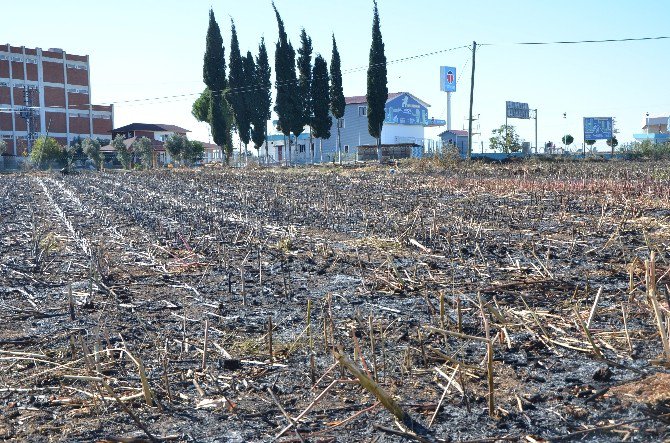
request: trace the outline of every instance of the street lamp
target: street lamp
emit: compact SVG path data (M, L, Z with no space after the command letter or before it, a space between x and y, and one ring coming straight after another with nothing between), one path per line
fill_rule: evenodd
M567 151L567 147L565 135L567 134L567 124L566 125L567 119L567 113L565 112L563 113L564 123L564 128L566 131L564 131L564 135L562 138L562 140L564 144L564 151L568 152Z

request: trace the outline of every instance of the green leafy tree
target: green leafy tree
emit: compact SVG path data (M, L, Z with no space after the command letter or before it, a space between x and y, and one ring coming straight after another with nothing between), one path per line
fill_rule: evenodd
M200 95L195 101L192 106L192 110L191 112L193 116L197 120L201 122L210 123L211 119L211 94L209 88L205 88L203 92Z
M188 138L184 135L178 134L174 134L169 136L164 145L167 152L171 158L178 162L182 161L187 156L190 149L189 142Z
M146 170L153 167L153 147L152 142L149 138L145 137L141 137L135 140L132 145L132 149L133 153L139 160Z
M165 141L165 148L168 153L175 161L184 163L190 165L201 159L204 153L204 145L198 141L190 141L185 135L177 134L173 134Z
M372 31L372 40L369 57L369 65L367 73L367 103L368 131L371 136L377 139L377 145L378 157L381 161L381 136L383 124L385 117L385 105L388 98L387 75L386 59L380 26L380 22L376 0L374 2L374 13Z
M61 151L61 159L65 162L65 166L68 171L72 170L72 167L77 153L81 151L81 143L77 144L71 144L63 147Z
M510 125L502 125L500 128L492 130L492 136L489 140L490 148L495 151L499 151L504 153L517 152L521 151L522 147L520 138L516 133L515 127Z
M225 50L219 27L212 10L210 8L209 19L209 24L207 33L203 67L203 80L210 92L210 101L209 122L214 142L224 150L228 163L232 152L232 140L230 132L230 120L226 119L228 105L224 95L227 88Z
M56 140L54 138L42 136L35 143L30 154L30 160L40 168L52 162L62 160L63 158L63 150Z
M212 109L211 102L211 93L208 87L205 89L193 104L191 114L199 121L209 123L211 124L212 119L211 116ZM233 121L232 110L225 100L223 103L223 108L219 111L223 113L222 119L225 121ZM231 152L225 151L227 156L229 156ZM228 146L233 147L230 143Z
M194 164L197 161L202 159L204 154L204 146L202 142L196 141L189 141L187 147L187 151L183 155L183 161L190 165Z
M116 150L117 154L117 158L120 163L124 169L130 169L132 162L132 157L130 152L125 143L125 139L121 134L117 134L112 143L112 147Z
M287 160L290 164L291 152L291 130L295 125L295 121L300 118L296 99L297 79L295 69L295 52L287 37L282 19L276 7L273 2L273 8L275 12L278 25L279 39L276 45L275 56L275 83L277 92L274 109L278 116L278 128L288 139L288 151Z
M333 116L338 122L337 127L337 147L340 160L341 158L341 146L340 127L339 120L343 118L346 106L342 83L341 61L334 34L332 35L332 50L330 70L330 109ZM322 157L320 161L324 161Z
M249 143L250 135L250 118L247 106L247 100L245 98L249 84L244 68L244 62L241 56L237 34L234 22L231 20L232 35L231 40L229 70L228 82L229 88L226 94L227 101L232 109L234 118L235 125L239 137L245 146Z
M310 123L312 112L312 107L310 90L312 79L312 51L313 53L312 41L303 27L300 38L302 44L298 50L299 55L297 60L298 76L298 81L296 91L297 111L296 118L292 127L292 131L297 140L300 134L304 131L304 127ZM310 150L311 148L311 135L310 137Z
M585 143L592 149L593 146L596 142L596 140L585 140Z
M312 81L310 94L313 110L313 116L310 124L314 137L319 138L320 144L320 152L322 152L322 140L330 138L330 129L332 125L332 119L329 113L330 99L328 68L325 59L319 54L316 55L312 75ZM312 149L312 163L314 160L314 153Z
M618 145L619 144L617 139L616 136L612 136L614 137L607 139L606 144L611 147L611 154L614 155L615 149Z
M260 157L260 148L266 140L267 122L271 116L271 107L272 103L271 90L271 70L264 39L261 39L255 65L255 73L253 79L254 88L252 88L253 94L252 121L253 127L251 136ZM266 143L266 160L268 155L268 147Z
M96 168L96 170L100 170L101 165L103 161L103 155L100 149L101 147L100 143L97 139L86 138L81 142L82 150L85 155L93 161Z
M574 141L574 137L569 134L567 134L562 137L562 142L563 142L565 146L570 146Z

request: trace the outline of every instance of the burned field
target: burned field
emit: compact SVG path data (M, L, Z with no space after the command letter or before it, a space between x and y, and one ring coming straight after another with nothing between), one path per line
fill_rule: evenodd
M670 183L667 164L577 164L462 165L450 170L387 169L190 171L58 175L38 174L0 176L0 316L0 438L12 441L473 441L661 441L670 437L669 304Z

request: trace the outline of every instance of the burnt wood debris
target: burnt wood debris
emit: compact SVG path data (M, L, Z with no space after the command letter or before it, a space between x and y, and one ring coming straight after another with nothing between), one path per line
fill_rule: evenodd
M368 442L621 441L663 441L670 438L670 348L668 336L670 305L670 180L666 163L530 162L495 165L471 163L442 167L420 162L400 164L393 175L383 166L274 169L187 169L67 174L37 172L0 175L0 437L10 441Z

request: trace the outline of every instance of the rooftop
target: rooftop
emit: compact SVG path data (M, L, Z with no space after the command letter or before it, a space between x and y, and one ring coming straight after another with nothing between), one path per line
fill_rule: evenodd
M453 130L447 130L439 134L439 136L445 135L448 133L450 133L459 136L468 136L468 131L462 130L457 130L451 129Z
M110 132L112 132L144 131L165 132L186 133L191 131L175 125L166 124L148 123L133 123L114 129Z
M367 103L367 99L366 95L360 95L362 96L357 96L345 97L345 103L348 104L363 104ZM389 93L388 96L387 101L395 98L404 93L402 92L397 92L395 93Z
M647 117L645 120L645 124L642 129L647 129L648 126L665 125L667 125L669 121L670 117L666 116L663 116L659 117Z

